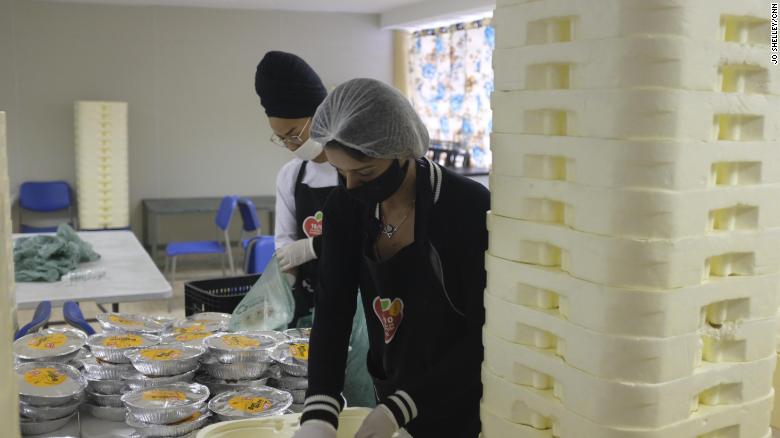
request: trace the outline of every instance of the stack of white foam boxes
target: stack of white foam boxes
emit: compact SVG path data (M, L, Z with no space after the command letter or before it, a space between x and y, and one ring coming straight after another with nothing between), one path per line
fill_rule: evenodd
M769 4L761 0L499 0L494 19L496 30L493 154L492 209L488 219L490 234L487 270L483 419L483 438L770 438L780 244L780 69L769 66Z
M127 102L76 101L75 108L76 178L78 194L79 225L81 229L125 228L129 226L128 137L127 116Z
M15 306L15 293L12 243L11 204L9 197L9 191L8 166L6 140L6 120L5 113L0 110L0 334L0 351L8 352L12 351L12 340L8 333L13 333L16 327ZM0 412L3 412L3 436L14 437L19 436L18 411L18 402L13 394L17 393L16 375L13 369L13 364L9 357L5 356L0 361L0 382L3 382L4 395L0 396Z

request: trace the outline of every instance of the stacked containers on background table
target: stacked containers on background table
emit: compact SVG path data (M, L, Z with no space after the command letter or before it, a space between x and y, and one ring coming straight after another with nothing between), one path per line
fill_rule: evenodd
M768 7L759 0L595 0L579 2L499 0L494 16L496 36L492 147L494 162L491 177L492 211L489 215L490 247L486 257L487 283L482 416L484 437L638 438L769 437L780 256L780 69L769 67Z
M128 107L126 102L77 101L75 105L75 128L76 174L79 221L80 229L129 228L128 132Z

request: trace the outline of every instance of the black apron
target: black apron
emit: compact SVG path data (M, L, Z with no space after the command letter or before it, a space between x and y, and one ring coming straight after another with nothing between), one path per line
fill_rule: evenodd
M319 188L313 188L303 183L308 162L303 160L295 181L294 192L296 214L297 238L302 239L320 236L322 232L322 211L328 196L335 186L331 186ZM294 328L301 317L311 315L314 304L314 292L318 278L317 260L312 260L298 267L297 278L292 290L295 303L295 314L290 326Z
M366 239L363 256L367 269L362 270L361 285L372 285L362 290L369 330L375 330L367 367L373 378L378 399L384 399L409 382L420 382L420 377L427 374L452 344L465 336L465 318L445 291L439 256L427 237L427 220L415 222L415 241L385 261L377 262L368 254L373 254L373 238ZM481 384L474 382L473 389L464 387L465 382L451 382L464 388L462 400L447 400L444 394L441 401L407 424L404 428L415 438L475 438L480 434L479 407ZM377 330L384 339L384 343L377 341Z

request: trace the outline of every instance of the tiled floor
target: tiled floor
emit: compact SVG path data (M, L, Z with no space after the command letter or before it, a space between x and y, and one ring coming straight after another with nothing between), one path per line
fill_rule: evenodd
M170 314L179 317L184 317L184 283L192 280L221 277L222 275L219 258L212 256L189 256L178 259L177 268L177 278L173 286L173 295ZM168 302L164 300L156 300L131 303L121 303L120 312L137 313L148 315L168 315ZM79 304L86 318L94 318L100 311L93 302L84 302ZM17 310L17 317L20 326L30 321L35 309ZM51 321L63 321L62 308L53 308ZM239 267L241 262L241 253L237 253L234 257ZM158 265L162 271L163 262L161 260ZM111 308L110 304L104 306L107 310ZM97 323L91 324L97 329ZM241 275L240 270L234 275ZM231 275L228 270L227 276Z

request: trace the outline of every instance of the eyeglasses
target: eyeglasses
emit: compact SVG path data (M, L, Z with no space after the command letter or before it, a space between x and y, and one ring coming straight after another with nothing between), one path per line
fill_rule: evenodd
M274 133L270 138L271 142L281 147L285 147L285 149L288 145L301 146L305 141L300 137L305 131L309 124L312 118L309 118L301 129L298 134L283 137L278 135Z

